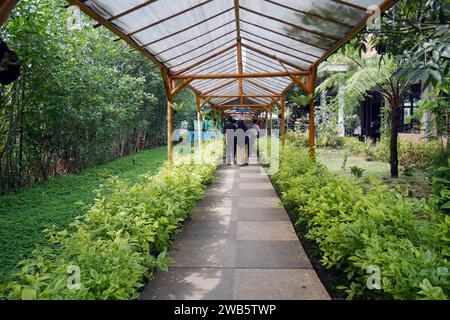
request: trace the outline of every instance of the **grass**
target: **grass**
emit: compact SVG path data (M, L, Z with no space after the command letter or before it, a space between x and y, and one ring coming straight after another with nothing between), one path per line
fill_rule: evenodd
M28 256L34 249L36 244L46 244L47 242L42 231L49 225L54 224L61 227L67 227L75 217L82 215L86 212L88 205L92 204L95 197L95 191L107 177L114 175L131 184L138 182L143 173L156 173L166 159L166 147L161 147L144 151L134 155L121 158L105 164L91 167L78 174L72 174L59 177L17 193L0 197L0 283L6 282L8 276L14 268L18 261Z
M425 174L418 172L414 172L412 176L408 176L401 174L398 179L392 179L390 176L390 167L389 163L377 161L367 161L363 158L354 156L349 154L345 168L342 168L345 151L343 150L330 150L320 149L317 151L318 161L326 166L329 171L348 177L353 177L349 168L355 165L363 169L364 168L363 177L371 176L379 179L391 187L400 186L404 187L409 191L411 196L418 197L427 197L431 191L431 186Z

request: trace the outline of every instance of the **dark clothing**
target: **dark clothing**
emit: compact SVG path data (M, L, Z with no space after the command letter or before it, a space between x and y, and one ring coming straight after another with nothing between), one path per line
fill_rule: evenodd
M234 142L234 132L236 128L235 124L230 121L227 121L224 126L223 129L223 133L225 137L226 147L226 164L230 165L235 163L236 147L236 146ZM231 136L227 135L227 130L233 130L233 132ZM228 140L230 139L231 141Z
M223 128L224 132L222 133L226 134L226 131L230 129L235 130L236 130L236 126L232 123L228 122L224 125L224 130Z

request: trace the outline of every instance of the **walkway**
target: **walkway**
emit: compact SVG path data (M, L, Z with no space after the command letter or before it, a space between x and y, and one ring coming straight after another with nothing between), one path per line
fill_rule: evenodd
M185 225L183 233L175 240L171 257L176 261L167 272L158 272L156 277L148 286L142 295L142 299L305 299L329 299L329 296L312 267L294 231L293 227L272 186L269 179L260 166L236 167L223 167L217 173L217 180L207 191L205 199L198 203L190 219Z

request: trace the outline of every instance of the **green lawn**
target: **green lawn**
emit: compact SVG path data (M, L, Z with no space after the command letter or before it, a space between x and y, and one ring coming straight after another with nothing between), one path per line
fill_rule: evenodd
M115 175L131 184L140 180L139 176L145 173L155 173L166 160L166 147L161 147L138 153L132 156L121 158L106 164L92 167L78 174L72 174L59 177L17 193L0 197L0 283L5 282L5 278L15 266L17 262L30 254L37 244L47 243L42 231L47 226L53 224L64 227L69 225L75 217L85 214L86 206L79 205L80 201L87 205L91 204L95 197L94 191L108 176Z
M407 188L410 192L411 196L420 197L427 197L431 191L431 187L426 175L420 172L414 172L412 176L406 176L401 173L399 179L392 179L390 176L390 167L389 163L377 161L366 161L365 159L351 155L348 156L345 169L342 168L345 151L343 150L332 150L318 149L317 151L318 161L326 166L329 171L345 176L350 177L352 176L350 168L355 165L363 169L364 169L363 176L364 177L370 176L381 179L383 182L392 187L399 185Z

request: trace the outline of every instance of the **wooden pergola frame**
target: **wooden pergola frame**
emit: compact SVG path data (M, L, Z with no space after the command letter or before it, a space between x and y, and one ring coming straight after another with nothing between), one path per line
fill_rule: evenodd
M127 33L123 31L114 24L115 21L150 5L158 0L149 0L109 18L104 18L85 4L86 0L67 0L73 5L80 7L83 12L105 27L157 65L161 72L167 96L168 159L172 162L173 141L173 133L172 121L174 97L184 88L188 88L194 92L196 99L199 128L203 119L202 108L209 103L213 109L223 113L238 108L247 108L258 113L265 113L267 128L268 124L268 112L270 112L270 127L272 128L272 111L275 104L281 111L281 142L285 144L285 101L287 91L295 85L299 86L306 94L314 95L318 65L366 26L368 15L355 25L350 25L337 18L322 15L318 12L303 11L272 0L264 0L268 3L299 14L330 22L352 29L345 36L341 38L288 21L244 7L236 0L233 7L210 16L188 27L153 40L142 45L135 41L134 35L213 1L205 0L197 4ZM189 53L185 52L166 60L159 58L161 54L233 23L235 24L236 38L217 47L208 42L201 47L212 46L209 50L200 55L178 63L169 68L167 63ZM148 50L149 46L174 36L227 13L234 12L234 20L226 21L221 25L163 50L156 54ZM241 11L259 16L334 43L331 47L294 37L240 18ZM249 25L284 38L327 51L319 57L312 52L300 50L246 30L242 29L241 24ZM218 59L221 64L234 58L235 53L237 73L226 73L234 63L229 63L213 72L203 73L191 73L198 67ZM311 158L315 157L314 98L309 103L309 146ZM0 26L7 19L18 0L4 0L0 6ZM258 64L275 71L266 72L254 65L255 58L248 57L253 63L248 63L250 72L244 71L243 54L244 49L258 57ZM266 48L312 65L308 69L267 52ZM219 79L230 80L213 86L205 85L198 89L194 88L195 81L206 81ZM367 9L347 1L329 0L340 5L366 13ZM396 0L385 0L379 6L382 13L396 2ZM251 37L274 44L279 48L268 48L265 44L255 42ZM255 88L255 92L246 93L243 85ZM237 85L237 92L228 92L227 87ZM317 59L313 64L307 57L300 57L299 54ZM210 103L214 99L225 99L219 103ZM272 79L274 84L269 88L267 79ZM224 60L223 57L234 51L230 57ZM185 66L190 60L196 60L195 63ZM178 71L172 70L179 66L184 66ZM255 104L246 102L250 98Z

